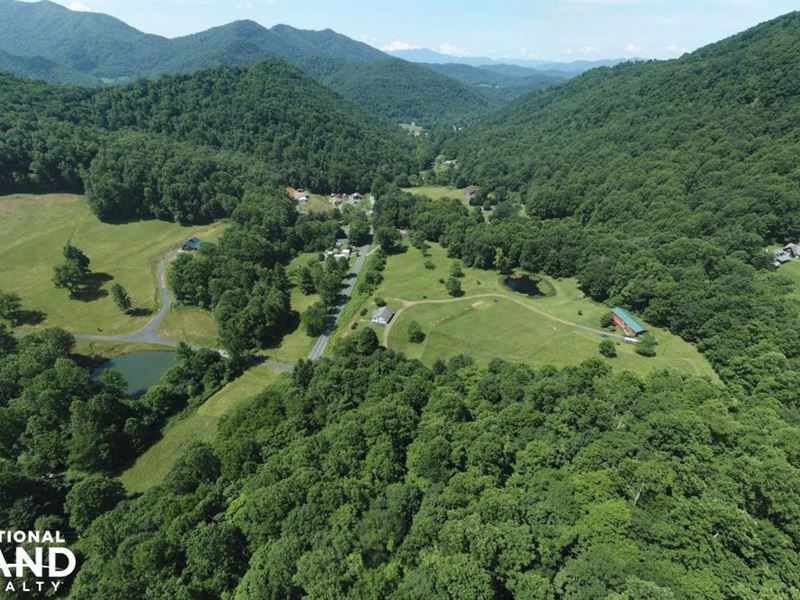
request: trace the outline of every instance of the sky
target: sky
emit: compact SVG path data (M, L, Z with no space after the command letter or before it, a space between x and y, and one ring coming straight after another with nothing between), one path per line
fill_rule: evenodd
M185 35L240 19L251 19L268 27L281 23L304 29L331 29L384 50L425 47L450 55L561 61L625 57L672 58L741 31L761 22L800 8L800 0L721 0L710 2L682 0L561 0L555 1L485 0L81 0L57 0L68 8L110 14L143 31L170 37Z

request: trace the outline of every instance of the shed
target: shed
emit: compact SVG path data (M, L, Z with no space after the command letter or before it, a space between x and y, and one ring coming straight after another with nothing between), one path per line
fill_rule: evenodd
M395 314L391 309L385 306L376 310L373 314L371 320L372 323L383 325L387 325L391 320Z
M181 250L186 251L196 251L200 249L206 242L196 237L192 237L185 241L181 246Z
M619 307L614 307L612 310L612 317L616 325L620 327L624 331L627 336L635 337L647 331L647 328L628 311Z

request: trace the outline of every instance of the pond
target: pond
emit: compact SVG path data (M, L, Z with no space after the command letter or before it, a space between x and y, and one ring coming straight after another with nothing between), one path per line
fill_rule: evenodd
M539 281L527 275L514 275L505 278L504 283L508 288L515 292L524 294L530 296L539 296L544 295L539 286Z
M120 372L126 380L128 394L134 398L138 398L157 382L164 373L178 361L175 352L169 351L141 351L124 354L108 361L95 370L93 377L98 377L104 371L108 369L114 369Z

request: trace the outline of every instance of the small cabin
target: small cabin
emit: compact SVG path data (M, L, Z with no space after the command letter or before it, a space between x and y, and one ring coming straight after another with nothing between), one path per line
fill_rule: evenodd
M371 323L382 325L387 325L395 315L394 311L389 308L385 306L376 310L373 314L371 319Z

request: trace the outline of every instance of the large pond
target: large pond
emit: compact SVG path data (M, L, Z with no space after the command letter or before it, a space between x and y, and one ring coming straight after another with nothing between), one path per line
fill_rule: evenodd
M515 292L524 294L530 296L539 296L544 295L539 286L539 281L527 275L515 275L504 278L504 283L508 288Z
M114 369L120 372L126 380L128 393L131 397L138 398L157 382L164 373L178 361L175 353L170 351L140 351L121 355L103 364L93 373L93 377L97 377L104 371L108 369Z

